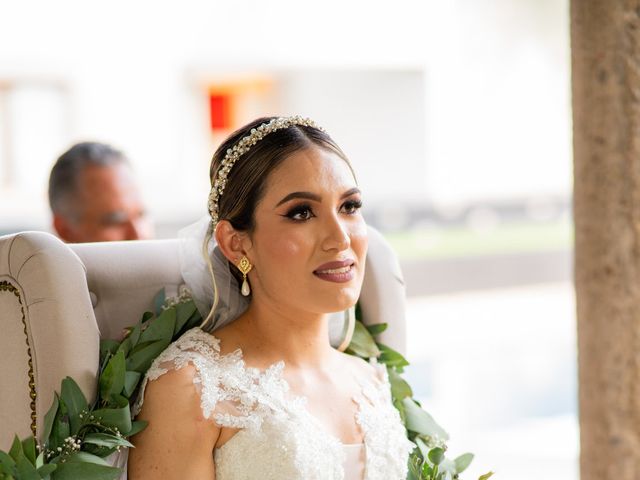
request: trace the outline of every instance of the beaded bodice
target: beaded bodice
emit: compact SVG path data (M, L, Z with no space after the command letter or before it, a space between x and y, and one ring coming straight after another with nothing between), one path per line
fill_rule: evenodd
M239 430L223 445L213 451L217 480L278 479L303 480L356 480L345 477L345 446L336 438L329 434L319 421L306 409L306 398L289 395L289 385L283 378L284 362L278 362L263 370L245 367L240 349L228 354L221 354L219 339L195 327L168 347L153 363L147 374L134 413L140 410L147 381L156 379L171 369L179 369L191 363L195 368L194 381L200 393L203 416L220 426ZM357 480L404 480L407 472L407 460L413 444L408 441L398 413L391 402L389 385L384 367L376 364L376 378L360 379L361 395L353 399L359 405L355 420L363 432L365 456L364 475Z

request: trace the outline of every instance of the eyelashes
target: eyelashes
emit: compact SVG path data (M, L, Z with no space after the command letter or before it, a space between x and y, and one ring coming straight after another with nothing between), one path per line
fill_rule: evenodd
M357 213L362 207L362 201L360 200L349 200L342 205L349 210L349 211L345 213L353 214Z
M302 204L294 207L285 214L284 216L292 220L299 221L304 221L310 219L314 216L310 205L306 204Z
M294 221L302 222L310 219L316 216L313 212L313 210L310 204L302 204L294 206L284 216ZM355 215L362 207L362 200L348 200L341 205L340 212L349 215Z

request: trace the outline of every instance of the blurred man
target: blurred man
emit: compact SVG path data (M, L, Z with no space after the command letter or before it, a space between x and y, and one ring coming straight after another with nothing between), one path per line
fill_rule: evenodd
M152 237L152 227L147 217L129 162L121 152L105 144L90 142L85 142L74 145L58 159L51 172L49 183L49 201L53 216L53 227L61 239L70 243L144 239Z

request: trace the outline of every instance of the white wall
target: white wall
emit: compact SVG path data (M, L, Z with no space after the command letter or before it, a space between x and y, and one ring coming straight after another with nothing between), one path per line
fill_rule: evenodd
M43 166L50 163L72 142L90 138L110 142L125 150L134 161L153 214L160 220L175 220L204 212L208 162L215 146L208 134L202 78L223 70L286 72L305 83L286 97L322 117L326 128L343 143L355 162L387 167L392 152L405 145L407 153L393 159L393 182L382 182L383 170L366 169L360 176L376 195L419 194L440 202L459 202L484 197L508 197L516 193L569 193L570 179L567 66L566 2L511 2L504 0L400 1L396 2L328 0L317 4L291 0L226 2L198 0L163 2L115 0L104 4L79 0L0 2L0 85L34 79L61 85L66 92L68 119L57 138L38 151L31 180L1 194L0 223L13 222L12 211L33 224L47 223ZM379 75L368 84L391 80L390 90L402 94L373 104L368 112L355 107L363 104L363 94L350 105L348 94L322 101L306 96L313 87L313 72L324 71L325 81L331 81L331 71L359 72L378 70ZM382 118L391 121L388 132L374 130ZM399 145L401 131L410 131L417 137ZM376 142L349 124L366 125ZM416 108L407 109L413 98Z

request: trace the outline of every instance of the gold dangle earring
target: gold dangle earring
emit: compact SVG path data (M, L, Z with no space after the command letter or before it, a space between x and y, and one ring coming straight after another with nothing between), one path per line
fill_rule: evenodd
M246 256L243 256L238 263L237 267L243 275L243 280L241 288L241 293L243 296L247 296L251 293L249 284L247 280L247 275L253 266L250 262Z

